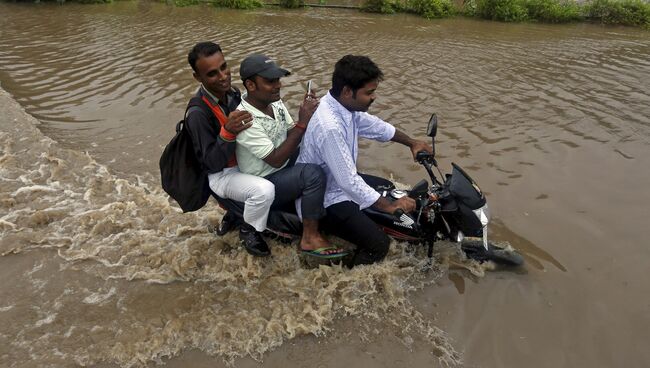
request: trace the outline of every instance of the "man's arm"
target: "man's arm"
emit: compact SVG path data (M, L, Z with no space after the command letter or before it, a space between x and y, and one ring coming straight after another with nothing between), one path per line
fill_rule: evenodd
M273 167L278 168L282 166L296 151L300 144L308 123L316 109L318 105L318 100L314 99L308 99L306 95L299 109L299 116L298 121L293 128L288 131L286 140L276 148L263 159L266 163Z
M294 126L294 128L288 131L286 140L264 158L263 159L266 163L275 168L281 167L294 153L300 144L305 130ZM299 120L299 124L301 124Z
M404 144L411 147L415 159L416 153L422 150L429 151L432 149L427 147L426 143L412 139L404 133L398 130L390 124L373 115L366 113L361 113L359 119L359 135L365 138L372 139L384 142L389 140ZM389 213L394 213L397 209L401 209L407 213L412 212L416 206L415 200L409 197L403 197L395 201L391 201L384 197L380 197L371 206L378 210Z
M372 207L388 213L394 213L397 209L401 209L408 213L415 209L415 201L409 197L403 197L396 201L392 202L382 196L359 176L351 154L343 138L338 132L329 129L321 140L328 143L321 146L322 158L338 185L349 195L353 202L357 203L361 209Z
M378 200L371 206L378 210L389 213L394 214L396 210L400 209L407 213L413 212L416 207L416 203L414 199L407 196L398 199L394 201L391 201L384 197L380 196Z
M411 149L414 160L418 152L423 151L433 154L433 147L429 144L423 141L417 140L410 137L400 130L396 129L393 137L391 141L403 144Z
M403 132L395 128L390 124L373 115L366 113L361 113L359 117L359 135L362 137L376 140L384 142L389 140L400 143L407 146L411 149L414 159L415 159L417 152L422 151L433 153L433 149L431 145L419 140L413 139Z
M221 171L227 165L228 161L235 153L235 147L234 140L237 134L243 130L247 129L249 125L241 124L242 121L249 121L252 117L248 112L234 111L228 116L228 121L224 129L213 126L212 120L198 107L195 109L191 109L186 119L187 129L192 139L194 151L197 156L203 164L205 170L209 173L215 173Z
M209 173L215 173L221 171L227 165L228 159L234 152L235 148L235 143L219 137L219 133L218 128L212 126L211 120L200 109L189 113L186 119L186 128L191 137L195 154L202 164L204 169Z

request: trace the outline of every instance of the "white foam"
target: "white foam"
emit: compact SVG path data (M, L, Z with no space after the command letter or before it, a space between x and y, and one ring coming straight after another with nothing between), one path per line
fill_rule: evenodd
M102 294L98 292L94 293L92 293L85 298L83 299L83 303L90 304L98 304L102 303L107 300L114 295L116 291L115 287L114 287L110 289L108 293Z
M69 338L72 334L72 333L76 328L76 326L71 326L64 334L63 336L67 338Z
M0 219L0 227L9 227L13 229L17 228L16 227L16 225L14 223L7 221L3 219Z
M28 186L22 187L17 190L13 193L10 195L13 197L25 193L41 192L52 193L58 191L58 189L50 187L51 186L37 185L31 185L33 186Z
M31 275L43 268L43 263L40 263L36 265L31 270L27 272L27 275Z
M40 327L40 326L52 323L56 318L57 317L57 313L53 313L49 315L48 315L44 318L36 322L35 325L36 327Z

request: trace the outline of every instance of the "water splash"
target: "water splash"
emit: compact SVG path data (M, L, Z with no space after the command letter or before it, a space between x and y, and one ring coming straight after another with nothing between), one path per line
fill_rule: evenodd
M460 357L443 332L422 317L409 301L408 294L434 281L442 272L443 266L427 267L423 249L414 249L404 244L393 244L387 260L379 265L358 267L351 270L334 265L308 268L293 247L272 241L273 256L270 260L253 258L237 245L236 233L218 239L206 229L208 224L218 221L222 214L213 203L197 213L183 214L154 183L153 177L130 180L119 178L86 154L62 148L35 128L35 121L1 91L3 115L16 117L10 126L3 120L3 131L0 135L0 162L2 166L0 216L0 249L5 261L19 254L33 260L29 266L19 271L26 286L14 296L15 303L0 310L0 320L17 319L20 323L5 324L9 329L12 362L22 361L27 356L39 364L62 365L70 360L84 366L106 361L129 367L143 365L177 355L188 349L199 349L232 363L237 357L249 356L261 361L263 354L301 335L328 335L334 320L342 317L367 318L385 327L399 330L405 345L412 343L411 333L423 338L440 361L450 364L460 363ZM53 249L59 255L52 260Z

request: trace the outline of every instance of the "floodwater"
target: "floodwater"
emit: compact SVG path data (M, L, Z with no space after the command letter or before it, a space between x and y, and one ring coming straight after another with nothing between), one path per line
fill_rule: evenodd
M34 119L23 117L4 92L0 94L0 367L138 366L199 367L225 366L384 367L457 365L467 367L650 367L650 289L647 276L650 251L646 233L650 220L650 32L637 29L588 25L506 24L460 19L430 21L407 15L386 16L328 9L235 11L201 7L179 8L142 1L104 5L0 4L0 84ZM438 160L445 171L453 160L471 173L487 194L493 216L492 239L512 245L525 255L526 267L514 270L482 266L460 259L453 249L440 250L434 267L424 272L423 253L395 243L384 263L350 270L334 267L307 267L292 247L273 242L273 259L252 259L237 245L234 233L219 239L207 230L223 215L214 203L196 213L182 214L158 187L157 161L196 86L185 58L191 45L205 39L221 43L238 86L238 63L249 53L264 52L293 73L284 79L283 98L293 112L310 78L320 93L326 92L334 62L347 53L370 55L386 73L372 112L420 139L431 112L439 114ZM362 142L359 165L366 172L392 177L402 183L414 183L425 176L403 146Z

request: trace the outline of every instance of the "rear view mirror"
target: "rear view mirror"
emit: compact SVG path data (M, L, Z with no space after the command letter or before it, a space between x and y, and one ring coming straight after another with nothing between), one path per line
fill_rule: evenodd
M433 138L436 136L437 132L437 116L434 112L431 117L428 124L427 129L427 136Z

